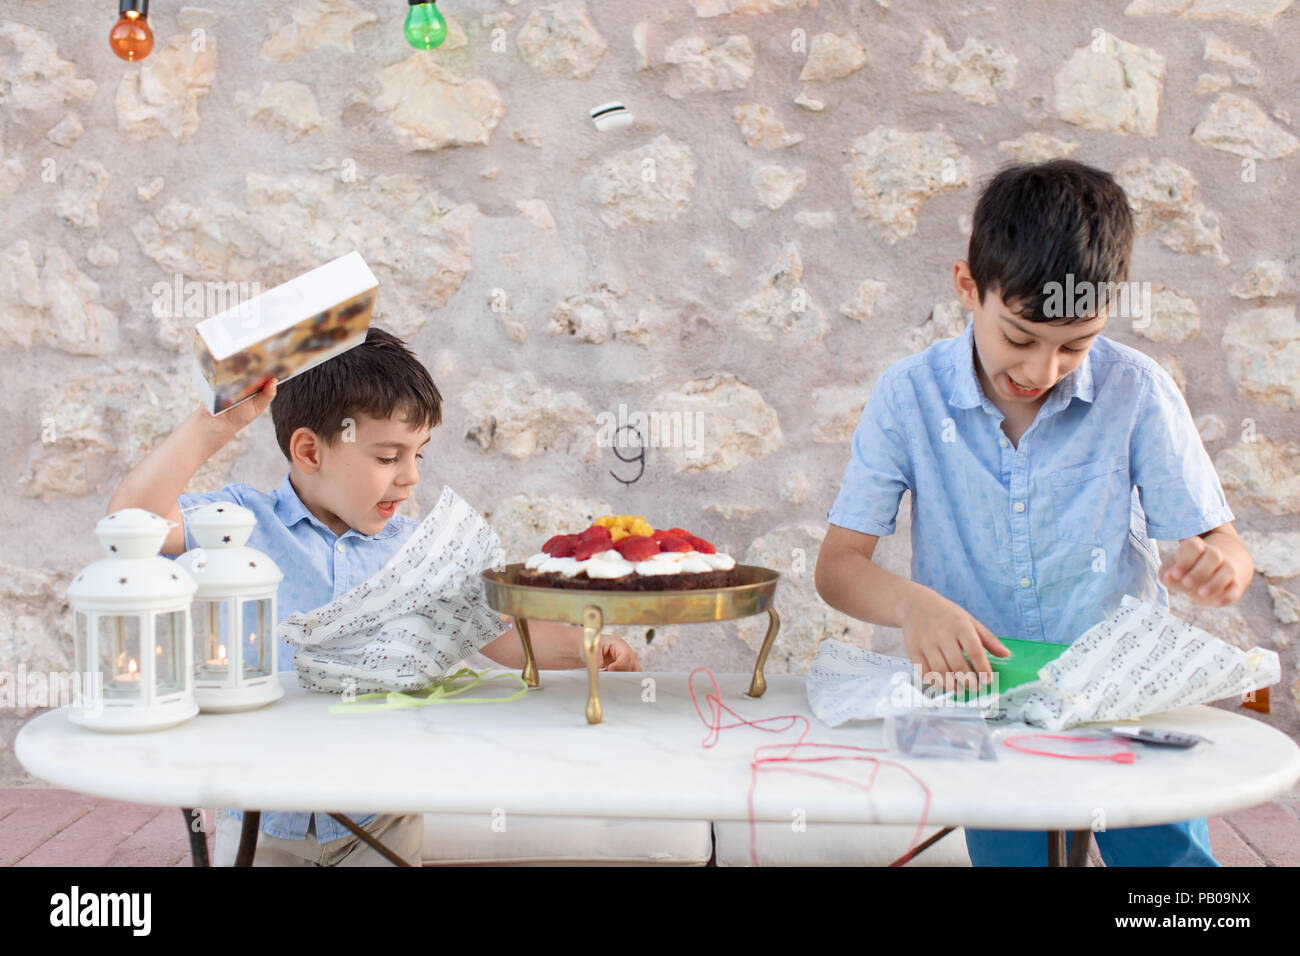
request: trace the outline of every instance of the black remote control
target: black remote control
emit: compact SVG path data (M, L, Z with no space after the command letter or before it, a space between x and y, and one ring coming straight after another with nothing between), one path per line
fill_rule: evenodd
M1138 742L1147 744L1180 748L1190 748L1207 739L1196 735L1159 730L1119 727L1112 727L1109 732L1113 735Z

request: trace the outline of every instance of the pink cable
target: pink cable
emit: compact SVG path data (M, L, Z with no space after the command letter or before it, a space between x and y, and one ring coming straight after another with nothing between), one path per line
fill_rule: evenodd
M1015 745L1014 741L1038 738L1039 739L1094 743L1098 742L1098 738L1043 734L1024 734L1005 738L1002 743L1009 748L1023 753L1068 759L1087 760L1108 760L1124 764L1133 764L1137 756L1131 751L1118 751L1107 754L1070 754L1053 751L1043 751Z
M698 666L689 674L688 683L694 708L709 730L701 745L707 749L716 745L722 730L745 726L771 733L782 733L802 723L803 728L797 740L790 743L760 745L755 748L751 763L751 778L747 796L747 803L751 860L754 866L759 866L756 853L756 822L754 816L754 796L759 770L764 769L790 772L846 784L869 794L882 766L891 766L902 770L920 786L925 796L921 820L906 852L889 866L901 866L911 858L925 828L932 797L931 791L918 776L902 764L866 755L886 752L884 748L868 748L805 741L811 727L809 720L802 715L780 715L753 721L745 719L723 703L716 679L708 668ZM820 763L845 760L868 763L872 768L870 779L865 786L851 779L792 766L790 764ZM708 675L713 691L704 697L710 706L711 716L706 717L695 692L693 683L695 675L701 672ZM833 755L797 757L793 755L801 748L822 748L838 752ZM766 750L785 750L782 756L764 756ZM723 710L736 721L726 724L721 723ZM786 721L782 727L763 726L775 721Z

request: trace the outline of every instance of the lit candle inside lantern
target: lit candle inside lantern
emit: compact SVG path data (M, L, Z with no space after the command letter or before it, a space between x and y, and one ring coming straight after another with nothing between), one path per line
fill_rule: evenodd
M127 667L127 673L115 676L114 681L122 684L139 681L140 677L136 660L133 658L129 660ZM120 659L125 656L124 654L119 657L119 668L120 666Z

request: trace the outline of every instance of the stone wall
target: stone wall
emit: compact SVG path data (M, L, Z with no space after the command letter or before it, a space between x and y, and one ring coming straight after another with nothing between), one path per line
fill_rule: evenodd
M415 52L403 41L399 0L269 0L201 8L154 2L155 51L140 65L122 63L107 48L112 9L51 0L7 4L0 16L0 333L7 373L0 404L10 429L0 602L0 671L72 669L65 585L99 551L90 531L123 473L194 406L188 383L190 327L213 310L226 283L275 284L357 248L382 282L375 323L409 339L448 400L408 513L421 517L447 482L492 516L513 558L607 510L688 526L745 559L785 571L779 599L786 624L769 669L800 671L826 635L898 653L899 634L848 620L816 599L811 573L857 417L877 375L892 362L962 328L967 319L952 294L952 262L964 256L974 198L983 178L1011 159L1069 156L1116 172L1140 222L1132 278L1155 284L1151 322L1111 321L1105 334L1152 354L1182 386L1261 573L1241 602L1218 611L1174 601L1177 612L1237 644L1278 648L1285 664L1268 722L1296 733L1300 620L1300 328L1296 315L1298 142L1291 125L1300 101L1300 14L1288 0L1082 0L1073 4L779 0L547 3L444 0L451 35L437 52ZM760 634L756 625L629 633L647 669L749 670ZM285 468L266 415L193 479L195 491L237 480L274 488ZM623 407L702 426L648 452L642 477L596 434L597 416ZM8 747L30 708L0 714L0 782L28 782ZM877 555L890 571L908 573L908 502ZM588 111L617 98L636 116L631 128L598 133Z

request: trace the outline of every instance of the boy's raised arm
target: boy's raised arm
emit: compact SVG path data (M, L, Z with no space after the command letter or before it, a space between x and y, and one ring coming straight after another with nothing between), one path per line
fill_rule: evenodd
M275 394L277 384L271 379L256 396L220 415L213 416L201 405L127 474L109 500L106 513L130 507L137 507L165 517L177 524L169 532L162 550L164 554L181 554L185 549L185 537L177 499L198 469L269 405Z

